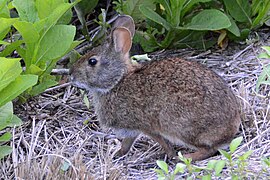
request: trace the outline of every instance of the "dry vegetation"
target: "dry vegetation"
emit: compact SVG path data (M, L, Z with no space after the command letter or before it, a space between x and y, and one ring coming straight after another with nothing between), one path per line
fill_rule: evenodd
M81 92L72 87L68 86L60 89L47 92L30 100L26 103L21 105L16 105L15 113L24 120L24 124L20 127L13 129L13 139L10 143L13 147L13 153L0 161L0 173L1 179L117 179L157 179L156 175L152 168L156 168L156 159L166 159L164 152L158 144L145 136L141 136L136 142L130 153L126 157L115 159L114 155L120 147L121 144L110 130L101 130L98 125L94 112L92 108L88 109L84 104ZM252 174L261 171L261 157L270 157L270 116L269 112L270 106L269 98L270 92L267 86L261 87L259 94L256 94L255 89L256 82L264 64L270 64L269 60L261 60L256 57L261 51L261 45L270 45L268 28L260 33L261 40L247 45L231 45L226 51L214 50L203 52L198 52L190 50L186 50L159 52L152 54L152 58L160 58L170 56L174 56L185 57L190 60L202 62L220 74L228 83L232 88L241 102L242 106L242 121L239 135L244 136L244 142L236 152L238 154L242 154L249 149L254 151L249 162L248 167ZM196 162L197 165L205 165L209 160ZM215 156L210 159L221 159L221 156ZM270 176L270 173L260 176L265 178ZM169 162L170 167L174 168L174 162ZM225 168L222 174L229 174Z

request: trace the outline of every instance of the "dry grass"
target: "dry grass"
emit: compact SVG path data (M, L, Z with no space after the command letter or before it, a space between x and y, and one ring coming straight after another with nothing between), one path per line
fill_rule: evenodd
M10 143L13 147L13 153L0 161L0 173L1 179L113 179L157 179L156 175L152 169L156 167L156 160L161 158L165 159L163 150L156 142L142 135L136 142L130 153L126 156L122 158L114 158L115 154L121 145L112 132L101 130L98 125L93 109L89 109L83 104L81 92L72 87L67 87L60 89L45 93L32 99L26 104L16 106L16 114L20 116L24 121L23 126L13 129L13 139ZM242 121L240 134L244 137L244 141L235 154L242 154L249 149L254 151L249 162L248 167L253 174L261 170L261 157L270 157L270 123L269 110L270 106L269 97L269 87L263 85L260 90L258 95L255 91L255 86L259 75L262 70L263 64L269 64L269 60L258 60L257 55L261 52L260 45L270 45L269 41L258 42L236 49L237 45L223 52L218 50L213 52L209 51L203 53L187 50L159 52L152 55L155 58L174 56L186 57L187 59L203 62L208 66L219 73L225 79L235 92L242 104ZM269 33L262 33L263 39L268 39ZM195 163L198 165L205 165L208 160ZM170 168L174 168L175 163L169 162ZM221 156L215 156L210 159L221 159ZM269 177L270 173L261 176L264 177ZM223 174L228 174L227 170L223 170Z

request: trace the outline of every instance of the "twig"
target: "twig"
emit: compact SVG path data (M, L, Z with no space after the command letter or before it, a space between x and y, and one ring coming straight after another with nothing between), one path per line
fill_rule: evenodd
M54 69L51 71L51 75L69 75L70 71L69 69Z
M45 92L45 93L58 89L66 87L72 84L70 83L72 82L67 82L69 83L60 84L62 85L55 86L51 88L49 88L43 92Z

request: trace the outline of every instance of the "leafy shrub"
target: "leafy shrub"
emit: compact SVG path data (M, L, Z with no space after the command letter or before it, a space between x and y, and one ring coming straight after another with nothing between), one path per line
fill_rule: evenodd
M12 100L24 92L24 96L34 96L42 92L49 87L57 84L55 77L50 75L52 69L60 58L81 42L73 41L76 30L74 26L66 25L70 20L72 16L71 8L80 1L78 0L73 3L68 3L68 0L15 0L11 1L7 0L0 0L0 44L2 44L0 55L0 131L7 127L12 127L21 123L18 117L13 114ZM12 150L7 146L0 146L0 158L2 158ZM12 137L8 131L0 137L0 143L7 142ZM25 69L23 72L20 61L21 59L25 65ZM20 58L6 58L17 56L17 52ZM17 18L10 17L11 12Z
M172 180L177 179L176 177L183 177L185 172L186 179L195 179L199 178L205 180L209 180L213 177L217 177L221 178L223 177L222 172L223 169L228 169L230 173L231 179L243 179L248 178L246 172L251 172L247 168L247 161L252 153L252 151L246 151L243 155L239 156L233 154L239 146L244 138L238 137L231 142L230 147L230 153L222 150L220 152L225 159L223 160L210 160L206 166L198 166L191 164L192 159L188 159L183 157L181 153L179 153L179 158L182 162L177 163L174 170L170 173L168 165L166 162L159 160L158 159L157 164L160 169L154 169L158 176L158 179L161 180L165 179L168 180ZM263 167L260 172L267 172L268 168L270 168L270 158L262 158ZM254 177L259 178L260 174L255 174L254 172Z
M242 39L246 38L252 28L253 29L259 27L269 19L270 1L266 0L254 0L251 2L244 0L194 0L148 0L144 1L136 0L137 1L129 0L117 0L119 1L114 1L115 7L118 12L131 15L135 21L139 22L146 19L146 25L139 31L135 37L135 41L139 42L145 51L150 52L157 49L172 48L181 48L186 46L207 48L217 42L221 46L225 38L229 36L232 39ZM219 33L218 41L212 38L204 39L205 36L208 31L214 31Z

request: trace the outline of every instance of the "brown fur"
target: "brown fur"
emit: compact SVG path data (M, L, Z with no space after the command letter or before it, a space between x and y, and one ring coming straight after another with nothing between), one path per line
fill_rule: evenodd
M211 156L222 146L230 142L238 130L240 122L239 107L236 98L230 89L219 76L207 68L197 63L177 58L172 58L144 63L141 67L133 66L130 60L124 52L118 52L114 50L115 42L111 41L95 49L80 59L74 66L72 70L73 81L75 85L93 91L95 109L98 115L99 120L102 126L107 127L114 128L120 135L125 137L120 153L124 154L128 152L134 141L139 134L141 132L151 137L162 145L168 155L173 156L174 153L171 147L171 143L178 144L184 144L197 150L197 152L186 155L194 160L201 160ZM124 38L122 39L131 38L129 34L125 35L120 33L126 30L126 27L118 27L113 31L111 39ZM88 61L90 57L95 57L98 61L94 68L88 65ZM126 43L116 44L118 49L120 45L126 52L126 47L131 45L126 41ZM122 34L116 38L114 34Z

